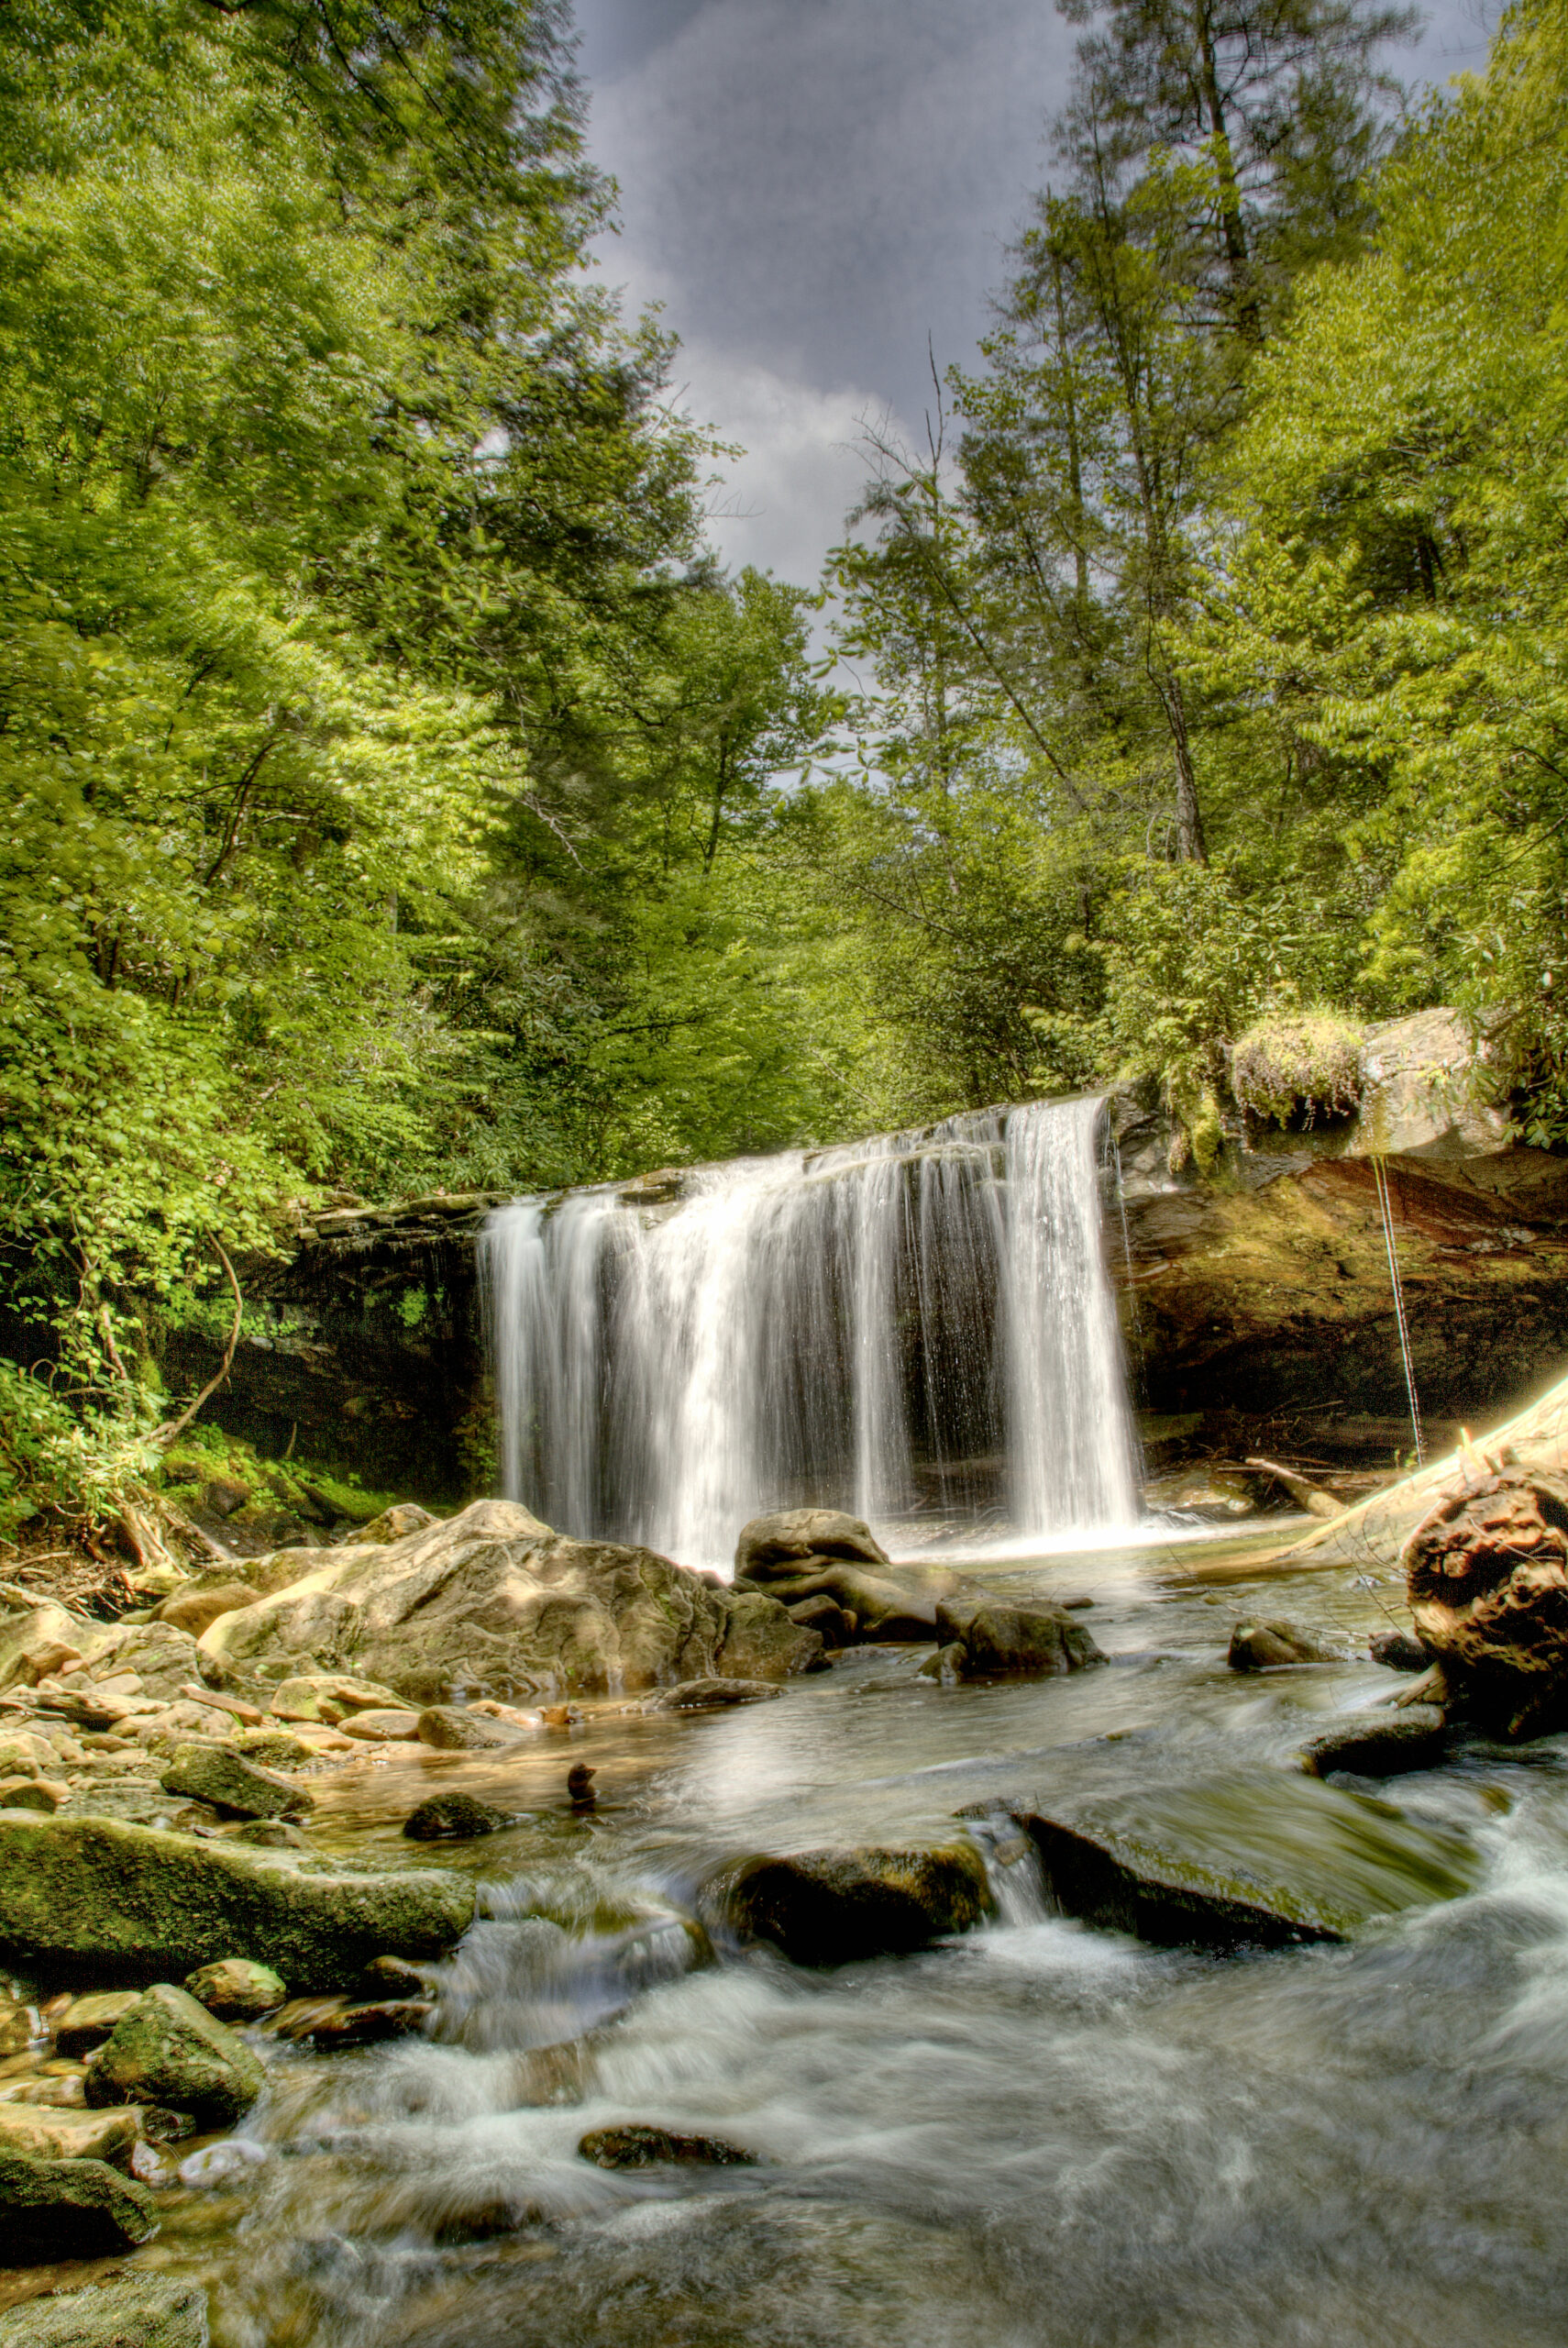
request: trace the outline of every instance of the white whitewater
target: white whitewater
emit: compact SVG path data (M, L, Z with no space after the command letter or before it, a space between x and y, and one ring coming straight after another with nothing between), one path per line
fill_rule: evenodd
M685 1562L727 1567L739 1525L765 1510L804 1503L847 1506L874 1522L924 1513L963 1523L1003 1497L1013 1534L1049 1536L1132 1524L1138 1515L1135 1457L1117 1315L1101 1247L1100 1102L1089 1098L955 1118L925 1133L690 1169L678 1203L651 1206L612 1188L518 1202L492 1214L480 1242L508 1492L572 1534L639 1540Z

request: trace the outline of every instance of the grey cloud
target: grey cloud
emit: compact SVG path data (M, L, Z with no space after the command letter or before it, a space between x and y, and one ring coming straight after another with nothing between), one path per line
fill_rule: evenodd
M927 336L941 364L970 361L1006 267L1005 251L1046 171L1045 122L1064 94L1075 38L1047 0L576 0L594 154L622 183L623 235L603 244L603 270L637 304L657 298L686 347L680 367L692 411L749 448L728 483L752 519L721 522L713 533L724 554L810 580L855 495L858 468L845 450L858 412L889 409L917 433L929 393ZM1442 0L1408 72L1435 79L1481 62L1492 0Z

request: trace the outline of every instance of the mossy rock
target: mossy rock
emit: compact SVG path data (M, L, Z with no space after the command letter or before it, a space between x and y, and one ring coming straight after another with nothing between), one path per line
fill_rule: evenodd
M201 2285L169 2276L132 2275L83 2291L33 2299L0 2316L0 2348L209 2348L206 2295Z
M180 1744L160 1780L164 1791L207 1803L222 1811L245 1819L295 1818L310 1812L315 1800L308 1791L273 1775L227 1744L206 1744L190 1742Z
M148 2189L96 2159L40 2160L0 2150L0 2238L6 2242L7 2257L25 2264L114 2255L149 2239L159 2230L156 2205ZM26 2331L17 2336L32 2348L38 2334Z
M1305 1775L1264 1770L1093 1800L1055 1811L1013 1809L1040 1850L1049 1890L1063 1911L1157 1944L1217 1947L1344 1941L1380 1919L1467 1893L1479 1878L1479 1857L1466 1836L1419 1824L1390 1805L1340 1790Z
M474 1917L475 1889L460 1877L425 1866L367 1875L301 1869L291 1856L93 1817L38 1817L13 1812L0 1815L0 1954L25 1971L101 1979L179 1980L204 1964L241 1955L271 1966L297 1994L350 1988L373 1958L391 1948L418 1959L444 1955L459 1940Z
M95 2109L122 2104L150 2104L189 2112L217 2125L233 2125L258 2098L265 2083L264 2066L245 2042L183 1989L164 1982L150 1988L116 2026L87 2071L86 2101Z

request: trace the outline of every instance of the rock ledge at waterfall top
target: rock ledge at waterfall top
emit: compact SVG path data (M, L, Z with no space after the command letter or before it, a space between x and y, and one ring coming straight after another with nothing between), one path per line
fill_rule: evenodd
M459 1689L501 1697L633 1691L709 1677L780 1680L817 1666L823 1647L818 1634L792 1623L781 1604L763 1592L728 1590L646 1548L558 1536L513 1502L484 1501L391 1544L297 1553L302 1578L258 1604L221 1616L200 1642L211 1667L253 1676L350 1669L424 1705L440 1705Z

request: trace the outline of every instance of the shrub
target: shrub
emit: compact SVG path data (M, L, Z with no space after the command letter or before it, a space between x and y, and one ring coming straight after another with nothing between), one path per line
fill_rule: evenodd
M1250 1116L1285 1126L1299 1114L1309 1130L1319 1116L1353 1112L1360 1100L1360 1030L1336 1013L1320 1009L1301 1012L1275 1011L1258 1020L1237 1039L1230 1052L1231 1083L1237 1102Z

